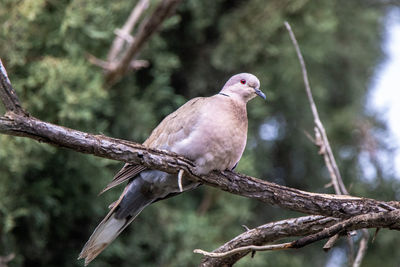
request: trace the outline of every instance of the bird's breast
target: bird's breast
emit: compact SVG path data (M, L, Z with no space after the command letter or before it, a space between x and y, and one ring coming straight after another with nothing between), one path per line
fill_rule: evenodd
M213 170L219 170L232 169L241 157L246 144L247 134L247 117L245 107L244 111L235 109L231 111L231 107L222 106L222 107L215 107L203 111L201 122L199 123L188 137L182 140L174 146L174 152L184 155L195 162L198 173L207 173Z

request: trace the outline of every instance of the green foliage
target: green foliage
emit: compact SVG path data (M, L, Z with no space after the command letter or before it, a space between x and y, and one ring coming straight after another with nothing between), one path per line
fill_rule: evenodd
M323 187L330 180L323 161L302 131L312 132L313 122L305 94L299 64L283 22L288 19L296 33L307 64L314 95L344 178L352 194L388 200L399 199L399 183L385 173L371 180L364 179L358 157L363 151L360 125L367 121L377 129L382 125L376 119L367 117L364 110L365 98L373 68L381 57L380 40L381 20L385 10L357 1L313 1L301 0L201 1L191 0L183 1L176 15L165 22L163 29L148 42L139 57L150 61L150 67L128 75L111 88L103 87L102 71L85 60L88 53L105 58L114 36L113 31L124 23L134 5L131 1L77 0L50 1L38 0L19 1L4 0L0 13L0 54L24 107L33 115L43 120L85 131L143 142L162 118L173 111L191 97L214 94L231 74L250 71L260 78L268 102L254 100L248 105L250 122L248 146L238 168L240 172L301 189L319 192L333 192ZM13 252L17 255L9 266L82 266L75 258L95 226L106 213L108 204L118 198L120 187L97 198L98 193L122 164L52 147L26 139L0 135L0 256ZM252 227L298 214L204 187L158 203L146 209L122 235L93 262L93 266L192 266L197 264L201 257L192 253L193 248L213 249L242 232L242 224ZM322 266L331 255L321 252L321 243L293 252L257 253L253 260L249 257L239 262L237 266L307 266L311 261L316 266ZM392 246L400 239L388 231L382 231L369 249L364 266L376 266L384 259L388 266L400 261Z

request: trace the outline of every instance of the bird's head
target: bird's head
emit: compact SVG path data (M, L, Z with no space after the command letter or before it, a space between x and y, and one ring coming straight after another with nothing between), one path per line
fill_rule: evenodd
M241 73L233 76L228 80L220 92L220 94L226 95L232 97L241 101L247 102L258 95L264 99L266 99L265 94L259 89L260 83L257 77L251 74L247 73Z

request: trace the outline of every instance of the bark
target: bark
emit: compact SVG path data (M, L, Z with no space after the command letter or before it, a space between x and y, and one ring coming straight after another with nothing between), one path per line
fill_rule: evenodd
M230 266L250 252L270 250L295 249L301 248L312 243L337 235L344 235L349 231L358 229L379 227L400 230L400 209L386 212L363 214L348 219L342 220L335 218L329 218L318 216L310 216L276 222L264 225L240 235L211 253L195 250L195 252L203 254L207 256L199 265L203 267L214 266ZM306 236L291 242L281 244L261 246L260 245L274 241L282 238L299 235Z
M20 115L10 112L6 116L0 117L0 133L10 135L27 137L56 146L68 148L76 151L110 159L142 165L152 169L156 169L176 174L180 169L184 169L186 178L206 184L234 194L258 200L284 208L312 215L321 215L342 218L348 218L355 215L394 210L400 207L400 202L385 202L372 199L349 196L312 193L272 183L242 174L229 171L214 171L207 175L197 175L196 168L193 162L180 156L170 152L151 149L136 143L124 140L112 138L102 135L95 135L41 121L31 116Z

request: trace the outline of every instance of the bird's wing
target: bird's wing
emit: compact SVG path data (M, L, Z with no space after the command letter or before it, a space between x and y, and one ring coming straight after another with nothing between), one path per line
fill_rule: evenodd
M150 136L143 144L148 147L158 149L171 150L174 144L188 137L195 126L199 116L200 112L194 112L197 110L203 105L207 98L198 97L191 100L186 103L177 110L169 115L155 128ZM128 163L114 176L113 180L99 193L101 194L118 185L128 180L133 178L138 174L147 168L143 166Z
M99 195L120 184L134 177L138 174L146 169L146 167L139 165L132 164L128 163L126 163L120 171L115 175L113 179L99 194Z
M174 112L167 116L153 131L147 140L143 144L148 147L153 148L167 150L173 150L173 146L177 143L187 138L194 130L199 120L201 114L200 110L207 101L205 101L209 98L198 97L191 100L186 103Z

